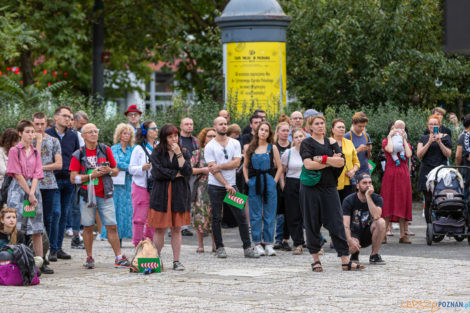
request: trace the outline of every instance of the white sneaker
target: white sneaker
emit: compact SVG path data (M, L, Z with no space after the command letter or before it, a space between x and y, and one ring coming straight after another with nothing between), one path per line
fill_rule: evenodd
M65 234L67 237L71 237L73 236L73 232L72 228L68 228L67 230L66 228Z
M275 250L274 250L272 245L266 245L265 250L265 251L268 257L269 256L276 256L276 254Z
M265 253L265 249L264 251L263 247L259 244L255 246L256 251L260 256L264 256L266 255Z
M101 241L101 235L99 232L96 236L95 240L97 241Z

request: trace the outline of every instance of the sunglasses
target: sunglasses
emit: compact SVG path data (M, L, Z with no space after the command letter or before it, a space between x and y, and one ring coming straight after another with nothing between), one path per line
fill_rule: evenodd
M224 148L223 150L225 159L228 159L228 155L226 149Z
M149 128L147 129L149 130L158 130L158 127L151 127Z

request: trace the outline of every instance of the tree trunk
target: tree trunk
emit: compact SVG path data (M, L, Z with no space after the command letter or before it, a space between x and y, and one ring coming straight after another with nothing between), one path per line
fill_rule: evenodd
M457 99L458 109L458 116L459 118L463 116L464 112L464 110L463 105L464 107L463 97L461 96Z
M31 50L23 50L20 55L20 69L22 74L23 86L26 87L34 84L34 77L33 68L32 55Z

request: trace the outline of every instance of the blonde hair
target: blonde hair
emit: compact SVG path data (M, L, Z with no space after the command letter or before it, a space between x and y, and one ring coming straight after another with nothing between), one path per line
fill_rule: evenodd
M282 126L288 126L286 127L290 128L289 124L286 122L281 122L277 124L275 131L274 139L274 143L277 143L279 138L278 134L279 130Z
M17 213L15 209L8 207L5 206L0 212L0 230L2 232L4 232L4 224L1 222L4 218L7 213L14 213L17 218ZM10 236L10 244L14 244L13 245L17 243L17 234L18 232L15 225L12 232Z
M294 147L296 146L295 142L294 137L297 132L302 132L304 134L304 138L305 136L306 138L305 133L302 128L294 128L296 129L292 129L292 142L291 146Z
M129 141L129 144L131 147L135 145L135 139L136 139L135 135L135 131L133 127L127 124L121 123L117 125L117 126L114 133L113 140L114 144L116 144L120 142L121 138L121 134L126 130L130 133L131 137Z
M325 123L326 125L326 118L322 115L317 115L315 116L311 116L307 117L305 124L307 127L307 125L310 126L313 124L314 120L318 118L322 119Z
M237 124L232 124L228 126L226 134L228 135L226 136L230 136L233 133L235 133L239 135L241 133L241 129L239 125Z

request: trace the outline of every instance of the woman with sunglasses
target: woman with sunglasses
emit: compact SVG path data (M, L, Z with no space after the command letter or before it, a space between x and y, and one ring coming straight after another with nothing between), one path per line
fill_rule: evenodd
M133 244L137 246L141 240L148 238L153 239L154 229L147 226L147 217L149 209L149 205L151 185L151 171L150 156L157 143L158 129L154 121L148 120L141 124L141 127L137 130L136 139L136 145L132 153L128 169L132 177L131 198L132 196L133 213L132 224L133 222L132 239Z
M208 190L208 181L209 175L208 164L205 159L204 154L204 148L210 141L216 137L216 131L212 128L205 128L198 134L199 149L193 151L192 155L191 164L193 166L192 173L193 175L197 176L197 181L195 182L191 196L191 200L194 204L194 209L191 211L192 215L192 225L196 232L198 239L198 247L196 251L198 253L204 253L204 233L211 233L210 204ZM212 238L212 249L215 253L215 246Z

